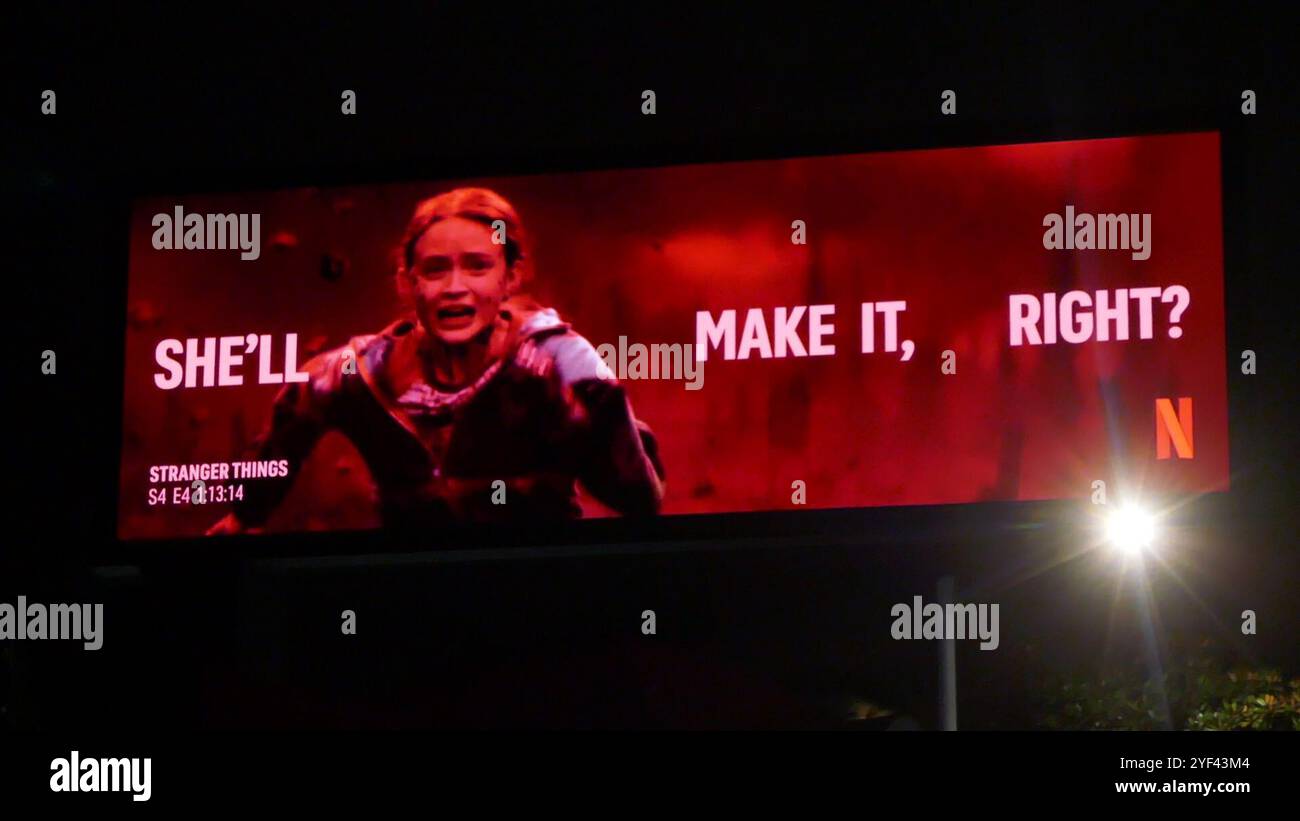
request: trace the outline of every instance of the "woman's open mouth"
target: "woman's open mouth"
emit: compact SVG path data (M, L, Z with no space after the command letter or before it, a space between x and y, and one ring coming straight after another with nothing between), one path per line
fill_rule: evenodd
M439 326L448 329L461 329L472 325L477 312L473 305L450 305L439 308L436 313L437 322Z

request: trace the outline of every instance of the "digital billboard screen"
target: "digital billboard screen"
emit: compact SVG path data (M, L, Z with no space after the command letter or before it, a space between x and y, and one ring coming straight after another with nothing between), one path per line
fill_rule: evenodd
M1209 132L503 177L142 198L135 201L131 222L118 534L125 539L564 520L1085 498L1094 480L1136 479L1161 492L1185 494L1227 489L1228 456L1219 134Z

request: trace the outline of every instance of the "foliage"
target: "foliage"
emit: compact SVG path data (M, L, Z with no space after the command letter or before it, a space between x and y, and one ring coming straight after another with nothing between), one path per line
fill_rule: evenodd
M1194 730L1300 730L1300 679L1285 681L1278 671L1264 668L1254 669L1239 666L1229 669L1204 652L1174 661L1162 679L1173 729ZM1050 729L1111 729L1156 730L1166 728L1161 718L1159 694L1154 682L1145 679L1138 664L1122 672L1109 672L1093 677L1075 675L1055 678L1040 708L1039 724Z

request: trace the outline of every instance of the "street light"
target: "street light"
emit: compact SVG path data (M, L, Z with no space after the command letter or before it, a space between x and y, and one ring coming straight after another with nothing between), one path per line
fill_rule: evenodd
M1106 539L1116 549L1128 555L1137 555L1149 549L1155 537L1155 521L1153 516L1143 510L1133 507L1127 507L1110 514L1106 523Z

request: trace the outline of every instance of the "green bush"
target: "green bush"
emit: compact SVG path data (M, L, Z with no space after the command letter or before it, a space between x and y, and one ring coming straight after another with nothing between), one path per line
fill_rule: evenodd
M1300 730L1300 680L1285 681L1279 672L1271 669L1225 668L1206 651L1175 661L1164 675L1163 683L1173 729L1194 730ZM1040 708L1039 725L1051 729L1115 729L1152 730L1165 728L1160 718L1158 693L1154 685L1136 670L1143 669L1139 663L1128 670L1091 677L1076 675L1054 678Z

